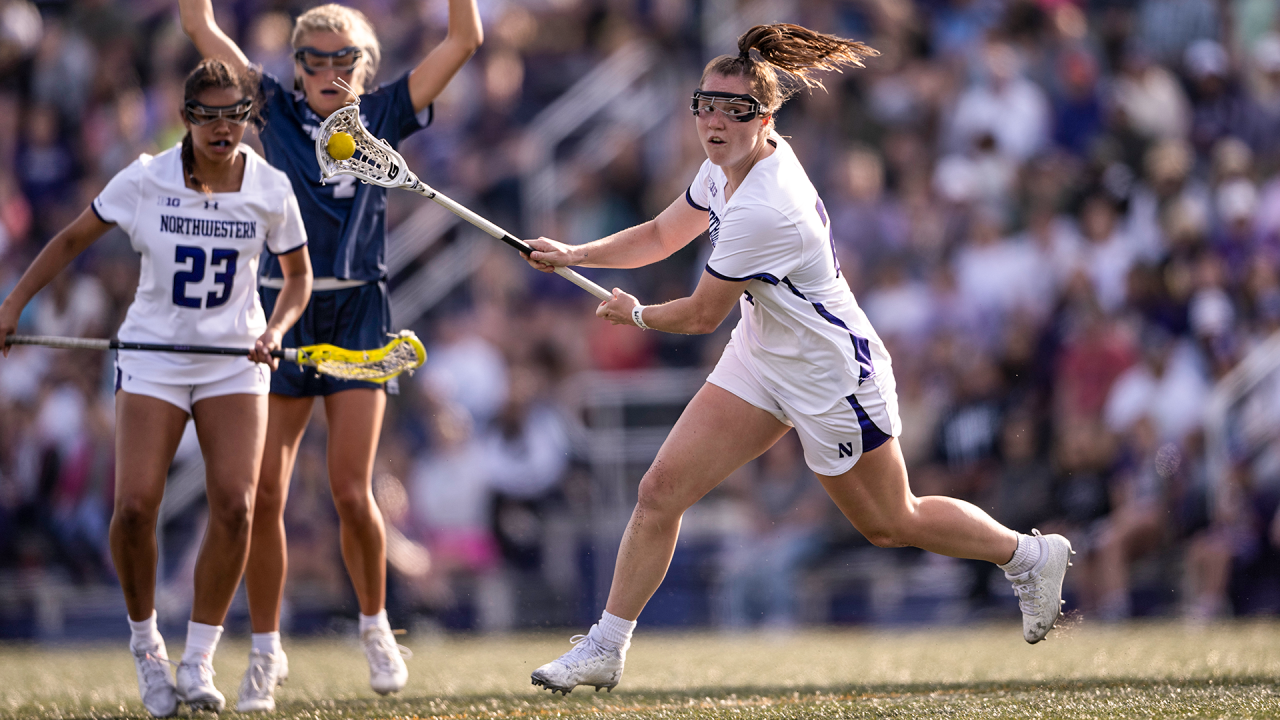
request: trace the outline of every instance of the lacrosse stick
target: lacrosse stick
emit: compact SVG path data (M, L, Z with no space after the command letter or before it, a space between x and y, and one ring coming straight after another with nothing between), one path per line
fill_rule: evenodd
M503 241L527 257L534 249L496 225L423 183L407 166L404 158L386 142L373 136L362 123L359 116L359 99L334 112L323 122L315 142L316 157L321 170L321 183L339 174L351 175L364 182L390 188L404 188L427 197L493 237ZM603 301L612 299L611 293L568 267L555 267L554 272L567 279Z
M426 358L425 348L413 332L404 329L383 347L369 350L350 350L327 344L272 350L271 356L303 366L313 367L320 373L341 379L383 383L405 371L411 372L423 364ZM32 345L69 349L145 351L203 354L247 356L249 349L225 347L139 343L116 340L37 336L24 336L12 335L4 338L4 345Z

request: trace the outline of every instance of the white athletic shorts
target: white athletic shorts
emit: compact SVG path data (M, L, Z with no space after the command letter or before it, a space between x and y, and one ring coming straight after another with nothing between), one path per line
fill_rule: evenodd
M172 404L190 414L195 403L206 398L236 394L265 395L269 393L271 374L270 367L260 363L254 364L229 377L215 382L200 384L176 384L155 382L134 376L116 367L116 389L135 394L150 396Z
M896 386L890 370L877 368L877 377L867 378L852 396L835 399L830 409L820 414L804 414L789 406L785 399L766 387L741 355L735 341L731 340L707 381L735 395L750 404L768 412L784 424L795 428L803 447L806 463L812 471L820 475L837 476L851 469L864 452L872 450L900 434L901 424L897 410Z

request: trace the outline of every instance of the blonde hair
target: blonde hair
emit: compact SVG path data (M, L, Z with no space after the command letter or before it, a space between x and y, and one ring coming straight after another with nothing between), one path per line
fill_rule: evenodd
M842 65L865 67L861 60L881 54L863 43L813 31L795 24L779 23L754 26L738 38L738 55L721 55L708 63L702 76L702 85L712 73L728 77L740 76L746 78L754 96L763 106L764 113L773 114L799 88L784 86L779 82L778 71L785 72L807 88L824 87L821 81L810 76L813 70L839 70ZM761 59L757 60L751 55L753 49Z
M304 36L313 32L330 32L347 34L354 45L363 51L363 60L357 84L360 89L367 89L367 84L375 76L380 64L381 56L380 44L371 23L363 13L356 9L334 3L316 6L297 17L291 37L291 44L294 49L298 48Z

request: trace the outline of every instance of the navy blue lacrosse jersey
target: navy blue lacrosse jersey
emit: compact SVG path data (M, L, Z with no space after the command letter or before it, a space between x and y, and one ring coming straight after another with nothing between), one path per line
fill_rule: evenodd
M321 184L314 143L323 119L308 107L303 94L283 86L277 78L263 71L262 84L266 98L260 135L267 161L290 177L308 235L310 256L314 277L329 277L374 282L385 278L386 211L386 188L360 182L350 175L341 175ZM406 74L360 97L361 119L370 132L395 147L406 137L430 124L433 112L429 105L422 118L414 112ZM273 255L262 259L263 277L283 277L278 260Z

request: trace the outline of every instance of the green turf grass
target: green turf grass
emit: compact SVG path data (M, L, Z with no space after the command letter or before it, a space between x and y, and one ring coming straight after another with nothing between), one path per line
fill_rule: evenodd
M1026 646L1015 623L960 629L926 630L814 630L789 636L697 634L641 632L630 652L623 682L612 694L581 687L566 698L529 685L529 671L568 649L567 634L499 637L406 637L414 652L409 685L398 697L380 699L367 686L367 667L355 639L286 639L292 677L277 694L280 717L302 720L350 718L416 718L595 717L638 718L919 718L1280 718L1280 621L1259 621L1194 628L1173 622L1110 627L1091 624L1062 628L1037 646ZM146 717L138 698L132 660L122 645L44 649L26 646L0 646L0 715L17 718ZM224 640L216 657L217 683L231 706L248 657L246 643ZM170 638L171 654L180 655L181 638Z

